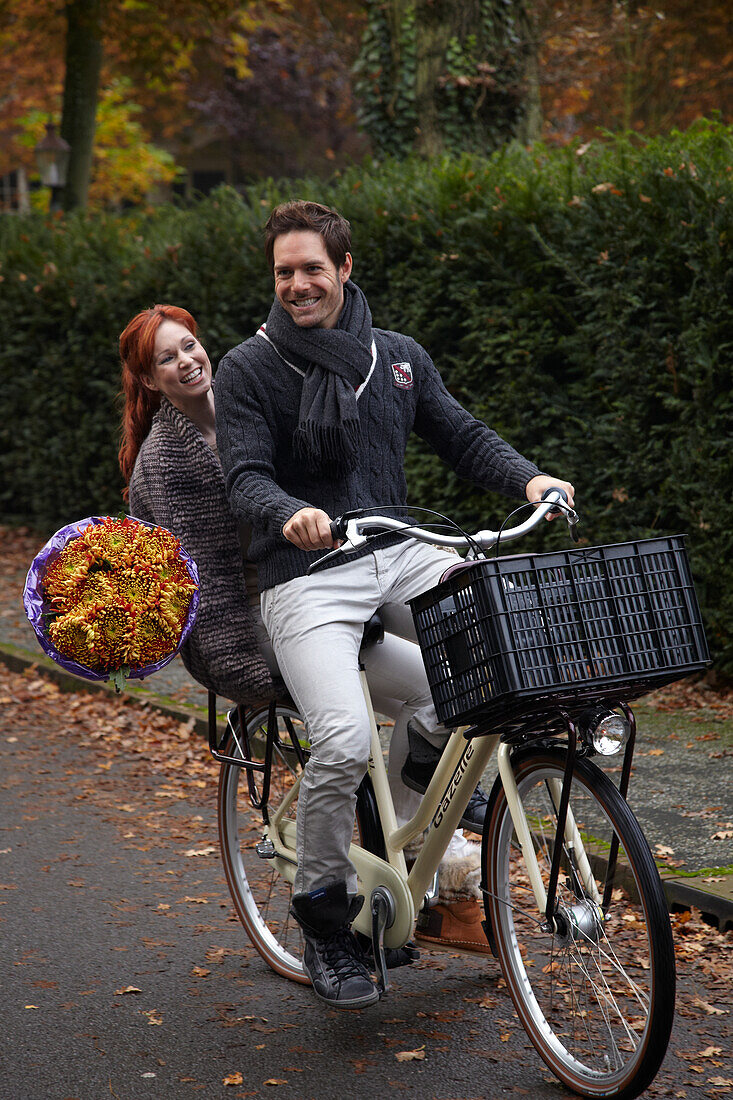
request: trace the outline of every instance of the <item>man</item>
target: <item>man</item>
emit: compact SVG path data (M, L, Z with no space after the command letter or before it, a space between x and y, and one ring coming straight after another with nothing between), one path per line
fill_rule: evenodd
M298 868L291 911L306 933L304 964L318 995L335 1007L359 1008L379 998L349 928L358 910L355 872L347 856L353 825L356 790L368 764L369 724L358 676L358 652L364 624L379 607L388 631L415 638L407 600L437 583L446 566L446 553L391 534L382 536L357 554L339 558L308 578L307 568L333 546L329 519L353 507L374 506L406 518L405 449L410 432L416 430L457 473L489 489L537 502L552 483L564 487L572 503L573 486L545 475L451 398L425 350L408 336L374 328L366 297L351 279L350 224L337 213L314 202L292 202L274 209L265 228L265 253L274 275L275 298L265 327L223 358L215 379L218 443L232 510L254 529L248 555L257 562L263 617L285 680L307 724L312 746L299 797L297 819ZM392 785L401 768L412 782L434 766L449 732L438 725L425 680L421 706L408 707L395 724L389 762ZM481 827L486 803L478 793L463 823Z

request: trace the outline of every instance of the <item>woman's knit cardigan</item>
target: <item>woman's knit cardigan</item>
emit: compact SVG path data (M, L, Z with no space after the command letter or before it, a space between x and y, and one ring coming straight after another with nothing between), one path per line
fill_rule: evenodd
M227 501L222 470L218 458L191 420L164 397L137 457L129 487L130 514L161 526L173 532L198 566L200 578L200 603L196 623L181 651L183 662L193 677L209 689L240 704L248 705L274 694L273 681L255 642L252 613L248 604L236 523Z

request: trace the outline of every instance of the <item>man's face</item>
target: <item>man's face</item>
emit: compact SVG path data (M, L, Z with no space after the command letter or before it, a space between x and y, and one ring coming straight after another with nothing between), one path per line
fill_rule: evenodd
M275 293L282 306L298 326L306 328L318 327L334 328L343 306L343 287L352 270L352 256L347 252L344 264L338 269L329 257L322 239L317 232L306 230L295 230L275 238L273 251L274 263Z

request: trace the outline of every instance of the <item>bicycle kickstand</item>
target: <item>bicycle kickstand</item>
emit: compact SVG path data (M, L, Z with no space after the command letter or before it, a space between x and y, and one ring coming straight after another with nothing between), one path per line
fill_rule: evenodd
M390 892L383 886L378 886L372 892L370 901L373 956L377 973L377 987L381 997L389 988L384 946L384 934L386 929L391 926L394 921L396 913L394 900Z

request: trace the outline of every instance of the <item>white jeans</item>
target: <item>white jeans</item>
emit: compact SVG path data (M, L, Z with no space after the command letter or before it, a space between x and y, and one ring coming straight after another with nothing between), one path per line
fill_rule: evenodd
M378 609L390 638L366 651L365 665L375 708L395 717L389 755L390 785L400 819L405 820L413 813L414 799L398 778L408 750L406 725L414 715L435 745L443 746L448 734L435 715L410 611L404 602L435 585L452 560L445 552L410 541L380 550L333 568L275 586L261 594L262 615L285 683L304 718L311 741L311 752L298 799L296 892L311 891L332 881L345 880L350 894L356 891L356 875L348 856L355 814L355 792L367 768L370 746L370 724L359 676L359 652L364 624Z

